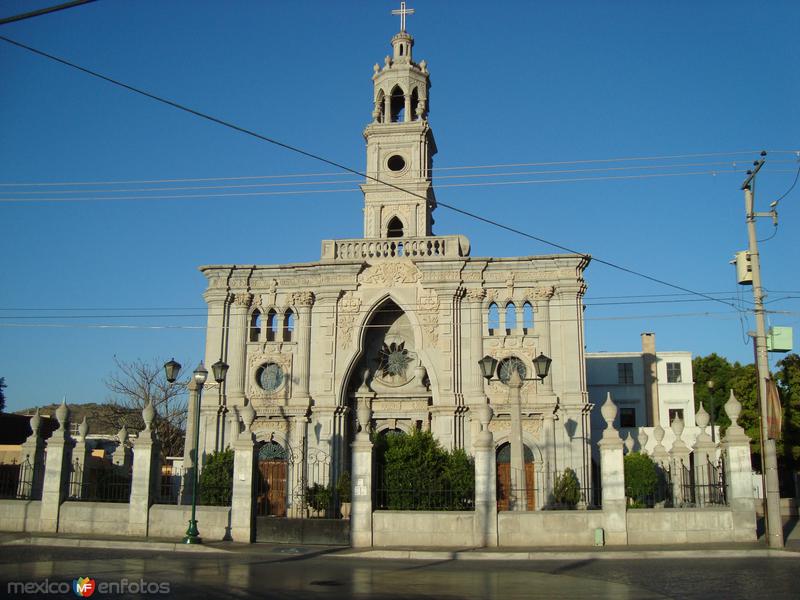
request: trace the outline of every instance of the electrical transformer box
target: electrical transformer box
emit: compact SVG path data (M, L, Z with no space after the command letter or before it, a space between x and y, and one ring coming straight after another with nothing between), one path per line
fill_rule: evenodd
M792 351L793 339L793 331L791 327L782 327L776 326L770 328L767 335L767 350L770 352L788 352Z
M735 258L732 262L736 267L737 282L741 285L752 285L752 265L750 255L748 251L740 251L735 254Z

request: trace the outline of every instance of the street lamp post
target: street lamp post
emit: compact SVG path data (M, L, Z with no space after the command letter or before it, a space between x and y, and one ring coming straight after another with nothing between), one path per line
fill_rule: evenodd
M716 442L715 423L715 415L716 411L714 394L715 386L715 382L710 379L707 383L708 388L710 397L709 406L711 433L712 442Z
M534 368L537 375L536 379L524 379L518 367L512 369L507 383L511 389L512 393L511 429L510 442L512 490L512 510L525 510L527 506L527 491L524 461L524 445L522 439L521 412L521 388L524 381L537 380L541 382L547 376L552 360L541 352L538 357L533 360ZM496 359L488 355L479 361L481 372L487 382L491 381L498 363Z
M197 386L197 401L195 407L194 440L194 456L192 468L192 508L191 517L183 542L187 544L202 544L197 526L196 513L199 454L199 433L202 390L207 379L208 373L201 361L193 373L193 379ZM174 383L182 366L173 359L164 365L166 377L169 383ZM223 382L229 366L220 359L217 363L212 366L214 377L219 385Z

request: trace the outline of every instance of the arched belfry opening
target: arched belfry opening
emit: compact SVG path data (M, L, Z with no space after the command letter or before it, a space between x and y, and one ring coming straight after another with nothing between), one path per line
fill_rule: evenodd
M387 225L386 237L391 238L398 238L403 237L404 233L404 227L402 221L396 216L391 218Z
M403 122L405 119L405 96L403 90L399 86L395 86L392 90L390 104L390 122Z
M415 87L412 92L411 97L411 102L410 106L411 112L411 120L418 120L419 116L417 115L417 111L419 103L419 98L418 89Z

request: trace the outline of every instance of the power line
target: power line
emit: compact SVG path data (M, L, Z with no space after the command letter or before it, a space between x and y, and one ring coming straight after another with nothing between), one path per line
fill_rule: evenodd
M20 14L10 17L0 18L0 25L4 25L10 23L36 17L55 12L75 7L95 1L96 0L73 0L73 1L62 3L62 4Z
M6 42L64 65L169 106L258 139L348 172L383 184L428 202L428 197L404 189L391 183L387 183L342 164L250 130L140 89L53 55L13 40L4 36L0 36ZM584 256L588 259L588 255L565 246L528 233L514 227L502 224L496 221L440 201L438 205L453 211L510 232L571 253ZM687 292L692 292L739 310L736 306L731 303L700 294L692 290L634 270L600 258L594 257L597 262L626 273L644 278L653 282Z

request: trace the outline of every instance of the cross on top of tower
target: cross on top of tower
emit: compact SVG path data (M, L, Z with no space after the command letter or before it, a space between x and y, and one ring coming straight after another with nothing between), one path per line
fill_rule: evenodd
M415 9L406 9L406 1L401 1L400 5L400 9L395 9L391 11L391 15L399 15L401 20L401 26L400 31L405 33L406 29L406 16L411 15L415 13Z

